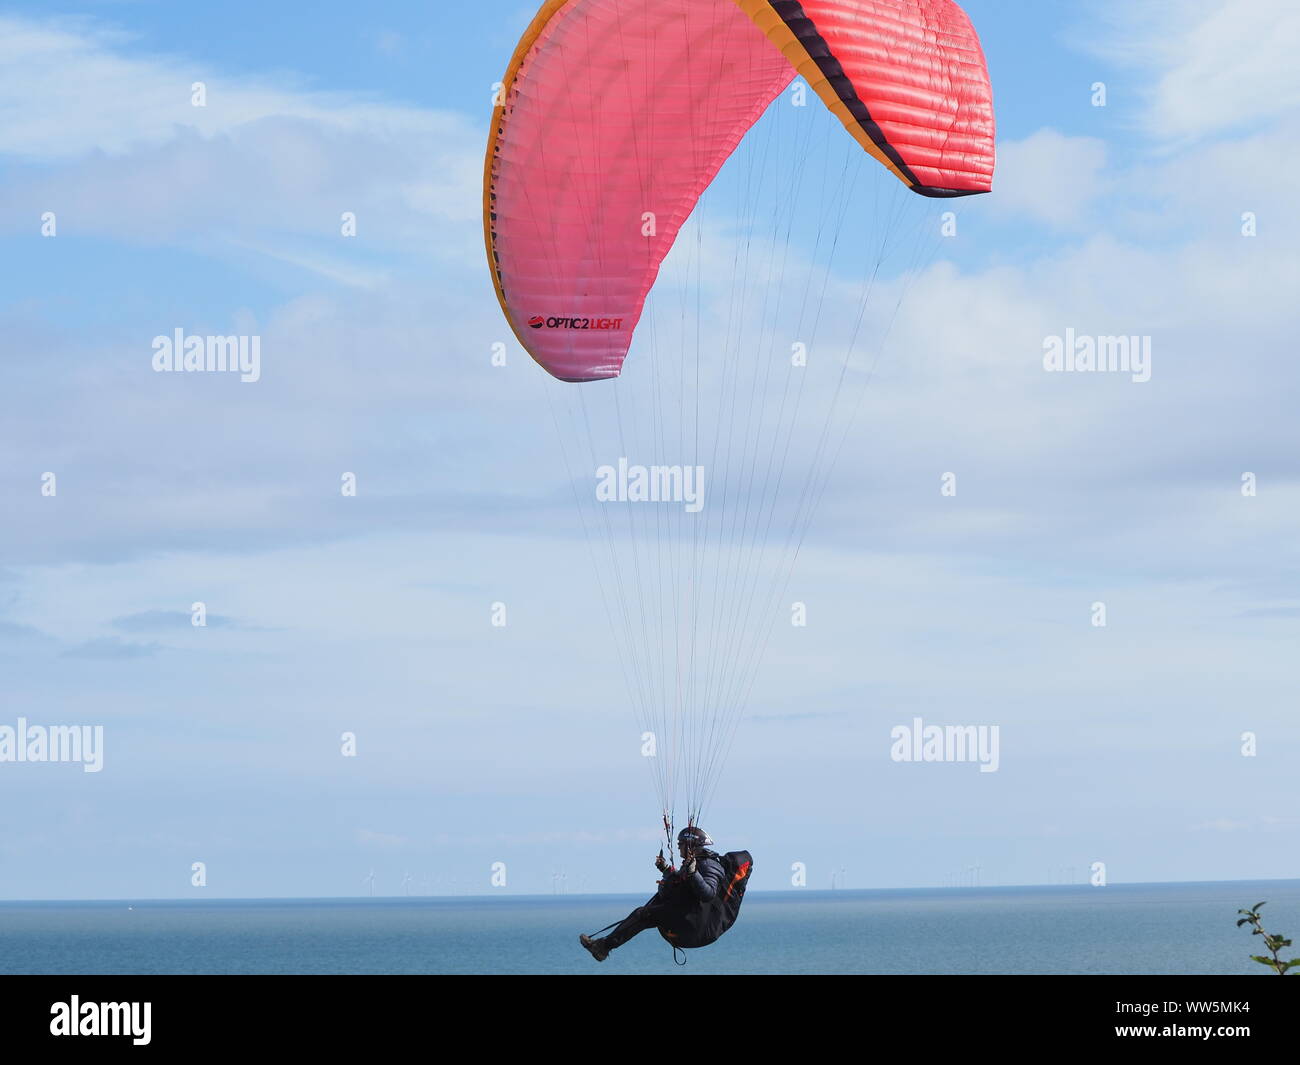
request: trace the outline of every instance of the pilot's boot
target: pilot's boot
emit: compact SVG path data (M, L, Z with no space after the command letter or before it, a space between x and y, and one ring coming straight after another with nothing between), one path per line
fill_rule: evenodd
M598 938L594 939L584 933L580 937L580 943L592 956L597 962L603 962L609 956L609 948L607 947L603 938Z

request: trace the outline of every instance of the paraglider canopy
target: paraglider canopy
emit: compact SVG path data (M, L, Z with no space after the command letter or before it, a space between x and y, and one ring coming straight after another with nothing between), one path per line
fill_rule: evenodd
M794 78L800 75L864 150L913 191L929 197L962 196L989 191L994 167L994 112L980 40L954 0L547 0L525 33L506 73L493 121L485 174L485 236L498 298L520 342L549 373L563 381L591 381L618 376L660 265L700 197L745 134Z

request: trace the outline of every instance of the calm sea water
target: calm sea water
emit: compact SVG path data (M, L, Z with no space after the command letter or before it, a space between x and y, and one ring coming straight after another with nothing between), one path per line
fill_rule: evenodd
M577 945L578 932L599 929L644 900L631 896L170 901L0 902L0 974L261 974L576 973L1181 974L1268 973L1248 958L1261 941L1235 926L1236 910L1267 898L1265 927L1300 939L1300 880L1245 882L1058 887L750 893L737 926L710 948L689 952L685 968L673 966L670 948L655 932L645 933L598 965Z

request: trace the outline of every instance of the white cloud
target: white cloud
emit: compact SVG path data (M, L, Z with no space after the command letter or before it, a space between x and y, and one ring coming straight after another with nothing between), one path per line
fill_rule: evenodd
M280 79L235 76L187 59L126 54L123 37L82 22L42 22L0 16L0 156L12 160L0 223L22 228L43 211L55 211L62 232L113 237L137 244L174 243L230 257L260 254L362 287L381 282L385 270L359 258L400 249L411 255L481 262L479 210L484 132L465 116L367 99L355 94L314 92ZM354 212L363 239L340 249L340 215ZM191 106L191 86L196 81L206 85L207 107Z
M1107 154L1105 142L1094 138L1067 136L1045 127L1022 141L1000 142L998 148L998 168L994 195L990 197L990 208L999 213L1015 213L1028 220L1041 221L1057 227L1072 227L1080 224L1089 205L1107 191L1109 182L1105 173Z
M1122 63L1153 72L1143 120L1149 132L1161 141L1183 144L1287 114L1300 106L1300 6L1289 0L1149 0L1139 5L1123 0L1110 10L1113 32L1097 46L1102 53Z
M1195 827L1199 831L1235 832L1252 831L1259 828L1268 829L1286 827L1296 823L1295 818L1281 818L1273 816L1265 815L1236 820L1226 817L1216 817L1199 824Z
M383 847L391 848L406 847L410 841L405 837L400 835L367 829L358 829L355 834L356 841L361 844L371 844Z
M344 94L310 92L264 79L229 77L201 63L176 57L127 56L121 52L124 36L76 22L42 22L0 16L0 152L38 161L65 159L98 150L111 155L134 152L144 145L173 141L179 129L191 128L210 138L268 116L302 119L344 133L379 128L428 137L440 131L436 116L417 109L364 101ZM199 108L191 104L192 83L205 83L208 105Z

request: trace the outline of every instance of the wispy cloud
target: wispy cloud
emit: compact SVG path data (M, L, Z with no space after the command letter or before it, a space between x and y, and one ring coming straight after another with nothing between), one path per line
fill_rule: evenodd
M124 660L153 656L161 650L161 646L157 644L144 644L128 642L118 637L103 637L79 644L62 652L63 657L74 658Z
M406 837L396 834L367 829L359 829L355 835L357 842L363 845L367 845L393 849L406 847L411 841Z
M990 208L1001 216L1015 216L1023 222L1030 220L1065 228L1080 227L1086 220L1089 207L1106 195L1113 177L1106 173L1107 151L1105 142L1095 137L1066 136L1053 129L1043 129L1022 140L998 142L997 195L990 200Z
M128 632L183 632L193 628L193 617L188 611L171 611L154 609L113 618L110 623L113 628ZM243 631L267 631L259 627L246 624L234 618L208 612L204 617L204 628L231 629Z
M1248 618L1266 618L1289 619L1300 618L1300 606L1286 606L1256 607L1241 611L1238 616Z
M1295 53L1300 44L1300 8L1289 0L1148 0L1138 5L1122 0L1092 9L1108 13L1112 31L1093 42L1102 54L1129 67L1146 81L1145 129L1158 143L1184 145L1226 132L1250 130L1263 121L1294 113L1300 106L1300 68Z

